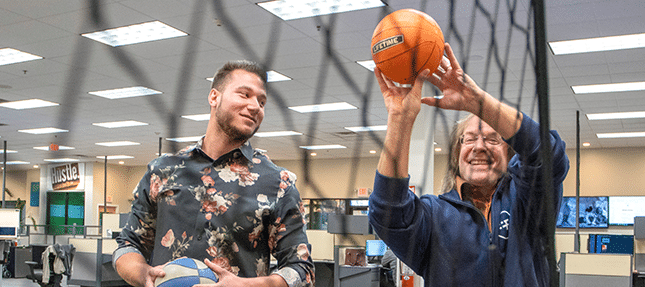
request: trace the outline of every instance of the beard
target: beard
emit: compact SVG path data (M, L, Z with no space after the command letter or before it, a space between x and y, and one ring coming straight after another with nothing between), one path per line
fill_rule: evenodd
M259 128L259 126L255 128L252 132L246 133L230 124L233 120L233 116L229 113L224 113L219 107L216 113L217 124L220 128L232 141L239 142L245 142L252 137Z

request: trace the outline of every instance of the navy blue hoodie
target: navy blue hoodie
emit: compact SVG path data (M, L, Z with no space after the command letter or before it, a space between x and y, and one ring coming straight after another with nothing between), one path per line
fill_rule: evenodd
M483 214L470 202L462 201L456 190L437 196L433 195L415 196L409 189L409 178L399 179L386 177L376 172L374 192L370 195L369 220L375 231L401 260L424 279L426 286L549 286L549 270L545 251L548 237L545 231L547 219L554 220L557 214L545 214L545 196L542 181L542 163L539 156L540 150L539 125L525 114L520 129L508 142L516 152L509 162L508 172L499 182L491 203L491 232ZM551 141L553 156L553 210L557 212L562 196L562 183L569 169L569 161L565 153L565 144L556 132L551 131Z

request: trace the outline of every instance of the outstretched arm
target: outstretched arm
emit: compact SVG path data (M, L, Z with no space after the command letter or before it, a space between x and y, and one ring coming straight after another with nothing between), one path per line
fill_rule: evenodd
M403 178L408 176L408 162L410 143L413 125L416 118L420 110L421 102L421 91L423 83L430 73L429 69L424 71L417 77L414 85L411 89L396 87L394 83L381 74L380 69L376 68L374 71L381 90L388 113L388 118L387 129L383 148L377 168L380 173L385 176L395 178Z
M162 266L153 267L149 265L141 254L133 252L124 254L115 261L116 270L120 276L129 284L133 286L148 287L153 287L156 278L165 276L165 273L161 267Z

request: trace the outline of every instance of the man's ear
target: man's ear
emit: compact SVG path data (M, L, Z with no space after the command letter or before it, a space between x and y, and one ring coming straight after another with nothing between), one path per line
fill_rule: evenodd
M208 101L210 106L213 107L217 106L219 99L220 101L221 95L221 94L217 89L213 88L212 88L208 96Z

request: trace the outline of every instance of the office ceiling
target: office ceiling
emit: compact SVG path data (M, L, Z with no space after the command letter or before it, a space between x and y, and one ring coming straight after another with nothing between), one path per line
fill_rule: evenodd
M163 153L173 149L167 138L195 136L204 134L207 122L188 120L180 116L209 113L207 98L210 84L207 80L227 60L247 58L259 61L293 80L269 84L269 98L260 132L291 130L304 133L300 136L252 139L253 146L267 150L272 159L298 159L304 155L300 145L339 144L348 148L337 150L319 150L317 158L347 158L355 156L377 156L384 132L352 133L343 127L386 124L386 111L372 73L354 62L371 59L370 42L373 30L385 11L378 8L305 19L283 21L261 8L253 0L205 1L171 0L101 0L97 10L91 9L86 0L47 0L43 1L1 1L0 6L0 48L8 47L41 56L45 59L0 66L0 101L13 101L37 98L61 104L57 106L23 110L0 108L0 141L7 142L8 161L24 161L30 164L9 165L8 170L26 169L52 158L74 158L83 161L103 161L96 156L127 155L135 157L123 160L126 165L143 165L155 157L161 141ZM580 85L643 81L645 77L645 49L617 51L555 56L548 50L551 127L558 130L570 148L576 146L576 111L580 111L580 133L582 141L592 143L590 148L645 147L645 138L619 139L598 139L596 133L645 131L645 119L588 121L585 113L645 111L645 91L575 95L570 86ZM499 13L490 15L497 25L491 26L482 12L473 13L473 1L456 0L454 23L463 40L472 43L458 57L468 57L467 72L495 96L499 96L501 74L496 68L486 69L493 26L501 59L507 66L504 98L537 119L537 106L533 96L534 76L528 74L521 82L525 43L515 29L508 44L508 18L504 0ZM645 32L645 3L640 0L609 1L589 0L546 1L547 39L553 41L639 33ZM160 21L189 34L188 36L114 48L86 38L79 34L155 20ZM449 26L449 0L388 0L387 12L409 7L422 10L434 17L446 33ZM94 96L87 92L143 85L163 93L159 95L112 100ZM355 105L357 110L301 114L284 107L343 101ZM149 123L145 126L109 129L91 125L95 123L131 120ZM514 20L525 27L528 1L517 1ZM17 131L44 127L67 129L67 133L35 135ZM105 147L95 143L125 140L139 142L137 146ZM446 149L445 129L441 123L436 129L437 146ZM53 143L74 148L73 150L47 151L32 149ZM458 51L462 46L455 33L446 37ZM494 11L497 0L478 1L487 9ZM459 115L445 113L448 125ZM476 19L472 35L468 33L472 19Z

